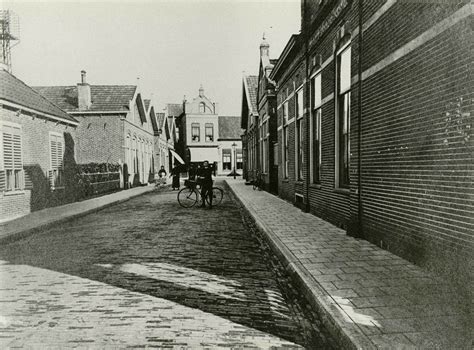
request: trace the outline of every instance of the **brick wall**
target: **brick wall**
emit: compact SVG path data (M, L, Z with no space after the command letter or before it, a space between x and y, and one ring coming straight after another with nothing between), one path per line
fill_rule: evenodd
M363 70L369 69L396 50L403 48L401 57L365 79L362 85L362 177L363 237L421 265L448 272L456 271L455 277L467 273L465 261L471 260L474 252L472 210L474 204L473 177L473 139L465 140L471 134L473 110L473 93L472 66L473 38L472 16L456 20L456 13L467 1L443 2L400 2L393 6L364 33ZM417 42L421 36L443 20L448 28L437 33L429 40Z
M48 175L48 170L50 170L50 155L49 132L56 132L64 135L66 148L64 162L65 167L74 161L71 152L74 148L74 142L75 128L54 122L37 117L33 118L32 116L22 113L18 115L16 111L11 110L4 106L0 111L1 120L18 124L22 126L22 155L24 174L25 190L17 192L16 194L0 191L0 221L27 214L32 211L38 210L47 207L62 204L68 201L68 194L63 190L51 191Z
M324 64L322 71L322 156L321 184L309 186L309 210L314 214L348 229L349 233L365 238L423 266L451 273L463 280L470 274L464 262L472 260L474 251L472 211L474 204L472 156L474 152L471 135L473 110L472 52L473 46L472 7L468 8L469 1L432 2L422 1L364 1L362 18L364 23L363 48L359 50L358 1L340 1L332 3L328 2L324 11L328 14L342 4L348 4L324 31L311 33L308 60L319 56ZM342 33L351 37L352 69L350 132L351 161L350 166L350 188L344 193L335 189L335 49ZM287 67L278 82L279 160L282 155L281 105L288 86L291 96L293 81L301 70L301 60L297 57ZM294 195L300 188L294 177L295 152L294 143L294 122L289 127L289 151L290 167L288 180L281 179L283 163L280 167L280 196L294 202ZM289 100L290 120L294 112L294 95ZM309 154L305 152L305 180L309 180L307 169ZM360 54L362 61L362 79L357 75ZM361 104L359 104L359 83L362 87ZM307 140L310 134L305 122ZM362 172L358 173L359 160ZM363 113L359 119L359 107ZM359 153L359 131L361 136ZM359 188L359 174L362 180Z
M73 115L79 122L76 134L76 142L77 162L83 164L92 162L103 163L107 162L112 163L117 163L124 160L123 145L124 140L121 117L120 115L89 115L85 116Z

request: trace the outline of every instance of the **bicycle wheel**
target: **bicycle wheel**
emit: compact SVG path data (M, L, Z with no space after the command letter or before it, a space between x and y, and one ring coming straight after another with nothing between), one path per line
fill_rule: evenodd
M190 208L194 206L197 202L198 200L198 196L195 190L190 188L184 188L178 192L178 196L177 196L179 204L183 207L186 208Z
M213 187L212 190L212 194L213 198L212 203L213 206L218 205L222 202L224 192L221 188L215 187ZM209 197L206 197L206 201L209 205L210 204Z

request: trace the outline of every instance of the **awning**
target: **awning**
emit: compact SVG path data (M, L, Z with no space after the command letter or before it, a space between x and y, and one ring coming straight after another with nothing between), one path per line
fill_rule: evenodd
M189 148L191 153L191 162L201 162L206 160L210 163L217 162L219 161L218 150L217 148L213 148L210 147L206 148Z
M184 160L173 150L169 149L171 150L169 150L170 152L177 161L182 164L185 164Z

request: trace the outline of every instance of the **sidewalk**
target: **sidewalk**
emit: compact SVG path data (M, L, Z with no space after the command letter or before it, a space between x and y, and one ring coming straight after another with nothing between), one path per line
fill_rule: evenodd
M40 230L51 225L61 223L74 218L86 215L104 208L108 206L122 202L139 195L152 191L156 187L152 186L138 187L78 202L68 204L60 206L47 208L39 211L33 212L25 216L6 222L0 224L0 242L4 243L8 241L15 240L28 235L37 230Z
M346 235L344 231L313 215L303 212L284 200L263 191L253 191L252 186L245 186L242 180L228 180L227 184L268 240L271 247L287 267L302 291L314 307L319 311L326 326L343 348L369 349L374 348L397 349L404 348L439 349L471 349L473 345L472 301L460 296L454 286L405 260L363 240L358 240Z

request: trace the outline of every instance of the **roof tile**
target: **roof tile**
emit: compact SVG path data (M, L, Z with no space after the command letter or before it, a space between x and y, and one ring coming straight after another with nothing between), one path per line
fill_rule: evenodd
M10 73L4 70L0 70L0 98L13 103L62 119L71 122L77 122L75 119L49 100L45 98L40 94Z
M106 112L107 111L122 111L127 112L129 109L129 103L133 98L137 87L133 85L91 85L91 93L92 105L88 111ZM32 87L42 95L66 111L71 112L81 112L78 108L78 99L77 86L44 86L40 87Z

